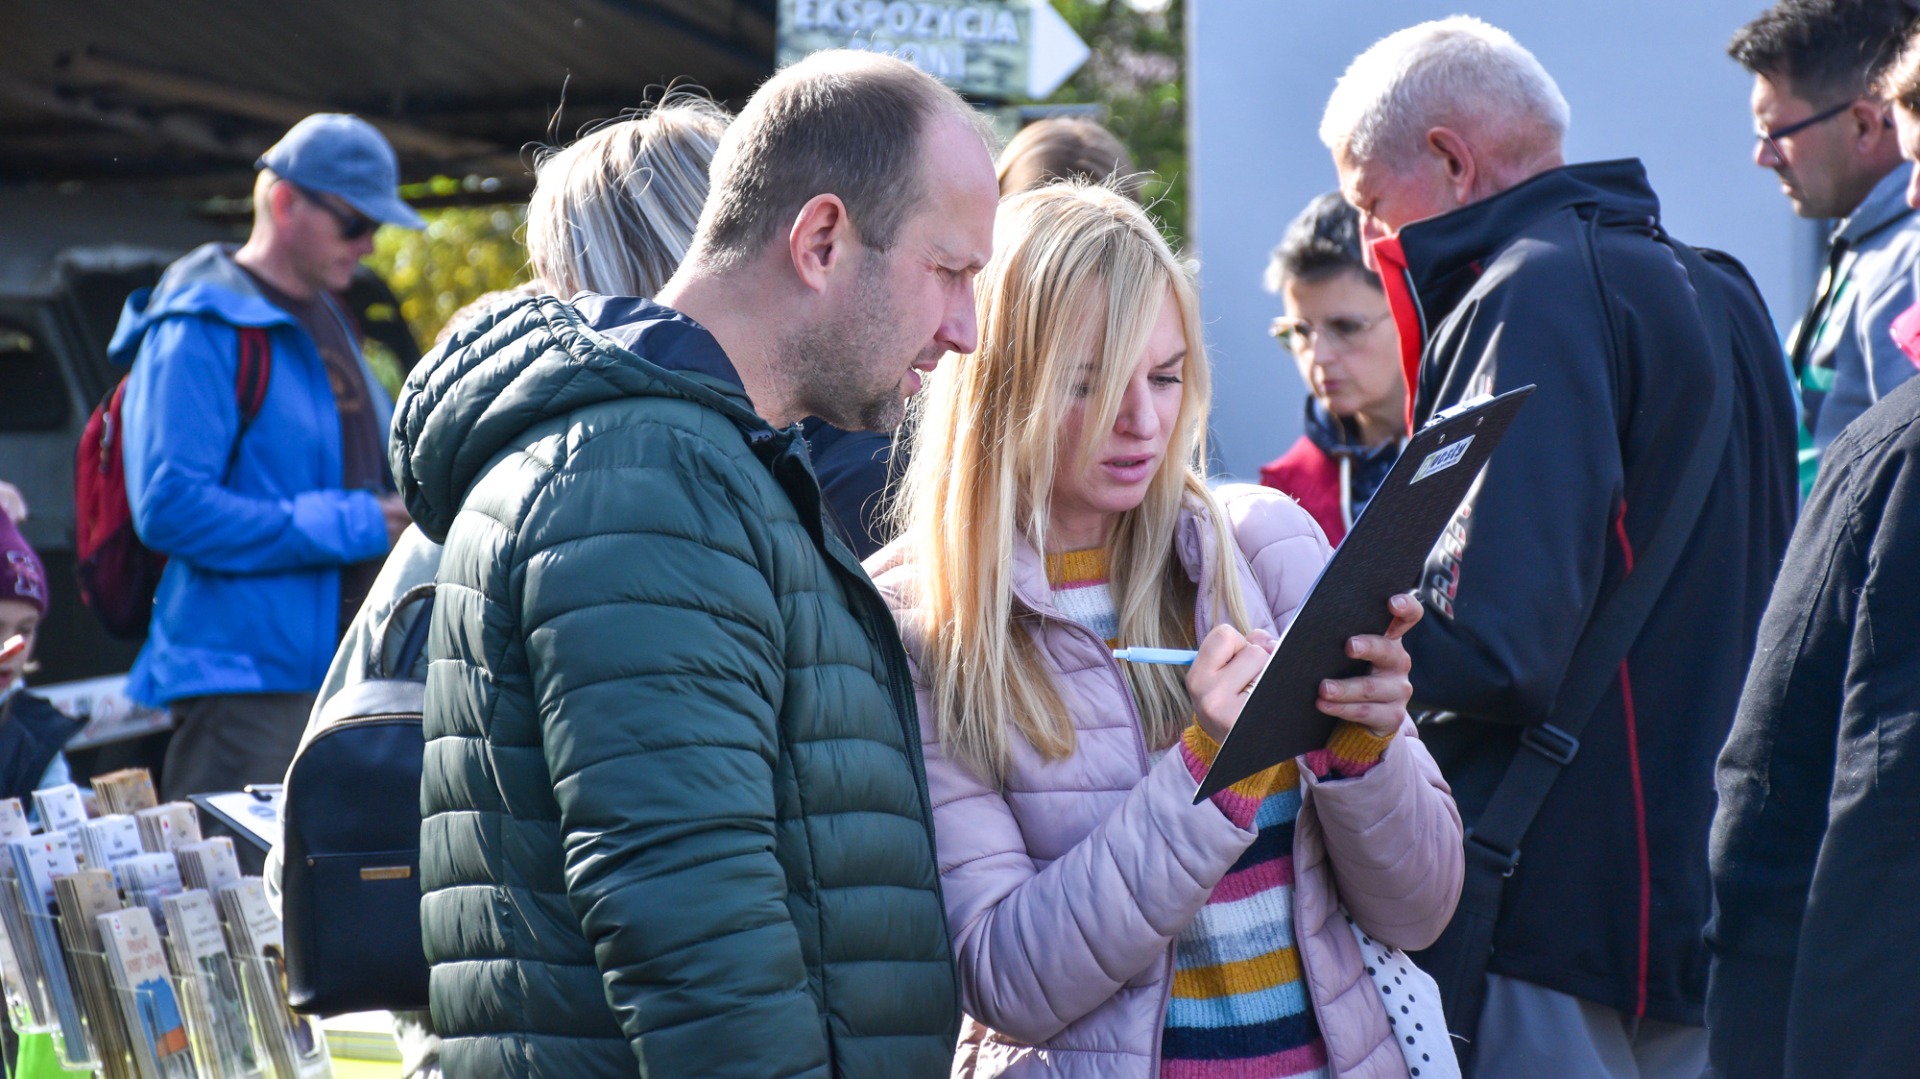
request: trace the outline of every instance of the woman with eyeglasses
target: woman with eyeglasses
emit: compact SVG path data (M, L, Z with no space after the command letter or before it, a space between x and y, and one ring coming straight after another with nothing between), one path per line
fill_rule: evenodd
M1354 637L1348 653L1373 665L1368 676L1322 682L1319 709L1340 720L1326 745L1195 802L1198 784L1330 549L1294 502L1253 484L1210 489L1200 466L1211 382L1192 282L1144 210L1107 187L1058 184L1010 197L999 208L993 259L977 280L980 348L942 364L922 395L898 538L866 563L893 609L912 663L942 886L966 1016L954 1076L1187 1079L1237 1076L1438 1079L1451 1059L1436 994L1417 988L1418 969L1391 948L1430 945L1451 916L1462 876L1461 825L1447 787L1406 715L1409 662L1398 638L1420 618L1417 601L1400 595L1380 614L1385 634ZM1188 668L1119 662L1118 645L1197 650Z
M1295 496L1337 546L1384 479L1406 439L1406 388L1396 332L1379 278L1365 266L1361 253L1357 214L1336 191L1315 198L1291 224L1272 257L1265 280L1269 290L1281 294L1287 313L1273 321L1272 334L1294 357L1307 388L1305 432L1287 453L1261 468L1261 483Z

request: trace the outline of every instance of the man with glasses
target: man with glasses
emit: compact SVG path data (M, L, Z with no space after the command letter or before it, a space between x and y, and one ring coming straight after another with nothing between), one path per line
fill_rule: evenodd
M349 115L319 114L303 119L257 161L253 229L244 246L205 244L170 266L157 286L129 297L111 348L115 362L134 364L125 393L123 446L129 499L142 542L169 558L156 595L149 636L130 675L129 692L142 701L170 706L176 725L160 778L166 798L281 780L339 636L408 518L385 461L392 402L366 366L353 320L340 300L381 223L419 229L425 222L397 196L398 164L387 141L367 122ZM250 394L237 384L242 372L261 371L265 394Z
M1774 171L1798 216L1835 221L1820 283L1787 349L1799 385L1803 414L1799 471L1803 493L1810 489L1820 454L1838 433L1887 392L1916 373L1916 365L1893 343L1891 321L1915 302L1916 259L1920 259L1920 216L1906 205L1900 155L1888 105L1871 92L1872 79L1912 24L1913 10L1902 0L1783 0L1737 31L1728 53L1754 76L1751 105L1756 127L1754 164Z

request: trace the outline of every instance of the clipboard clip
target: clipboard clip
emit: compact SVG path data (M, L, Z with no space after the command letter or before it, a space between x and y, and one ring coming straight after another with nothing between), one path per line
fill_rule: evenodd
M1489 403L1495 399L1491 393L1482 393L1461 400L1455 404L1432 415L1421 428L1422 431L1442 423L1456 416Z

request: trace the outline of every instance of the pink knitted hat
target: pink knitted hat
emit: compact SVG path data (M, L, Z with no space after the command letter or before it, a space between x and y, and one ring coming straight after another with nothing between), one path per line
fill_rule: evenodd
M0 599L15 599L34 605L43 616L49 603L46 574L41 560L4 512L0 512Z

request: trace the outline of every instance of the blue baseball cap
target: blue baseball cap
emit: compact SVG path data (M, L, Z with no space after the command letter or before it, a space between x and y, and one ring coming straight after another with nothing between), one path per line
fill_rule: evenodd
M370 123L350 114L320 113L303 118L257 160L255 169L266 169L306 190L335 195L372 220L418 230L425 227L425 221L397 195L398 169L396 156L387 140Z

